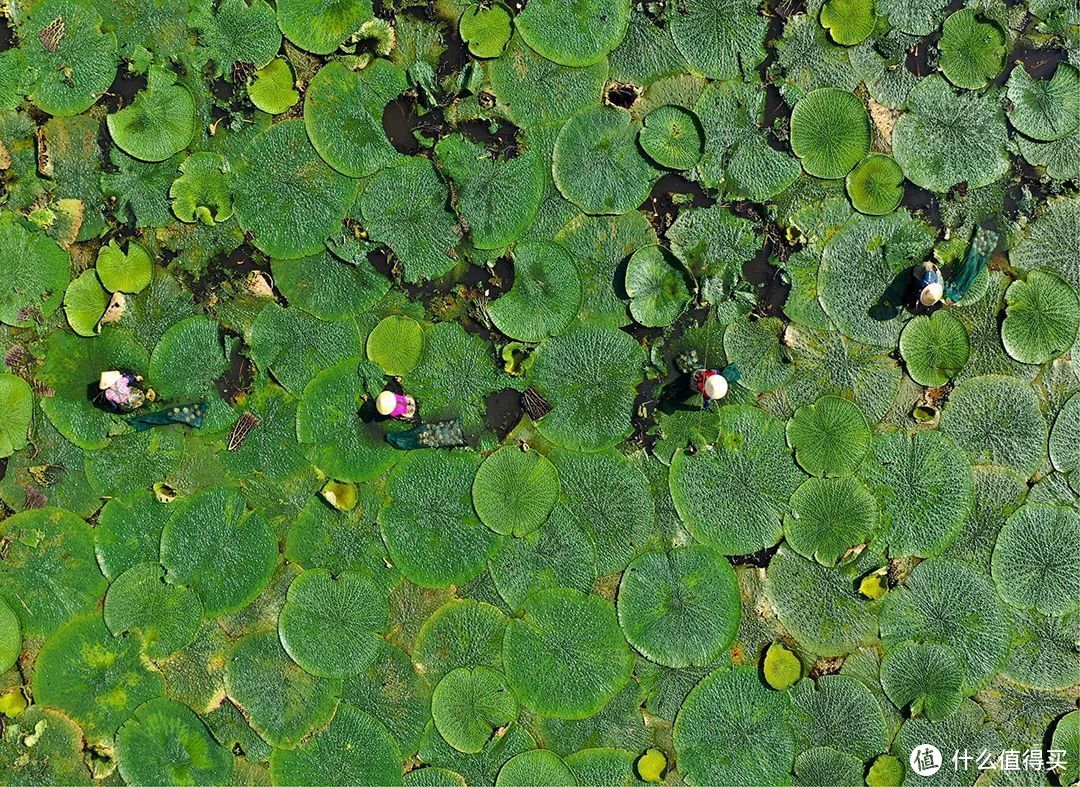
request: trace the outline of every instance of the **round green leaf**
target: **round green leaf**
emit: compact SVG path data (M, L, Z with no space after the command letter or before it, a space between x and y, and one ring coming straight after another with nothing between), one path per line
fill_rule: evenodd
M365 575L354 571L342 572L335 577L327 569L312 569L303 572L294 579L288 590L287 600L280 613L278 623L281 642L289 656L308 672L321 677L345 677L365 671L377 656L382 641L379 635L386 628L389 611L388 602L376 584Z
M0 271L6 284L0 293L0 321L13 327L29 327L39 318L48 318L60 305L69 280L69 254L44 234L32 233L18 224L0 224Z
M366 341L366 350L368 359L378 364L389 375L400 376L412 371L420 361L424 341L421 325L409 317L392 315L381 320L370 333Z
M1074 343L1080 323L1080 300L1071 286L1058 276L1048 270L1035 270L1028 273L1026 279L1014 281L1008 288L1005 296L1007 304L1005 318L1001 325L1001 337L1006 350L1011 357L1023 363L1040 364L1054 359L1065 353Z
M1080 609L1080 516L1073 508L1028 503L1011 514L997 537L992 559L992 575L1002 598L1021 609L1036 609L1048 615L1060 615Z
M661 167L676 170L688 170L698 163L701 157L704 141L704 135L697 117L692 111L676 105L664 105L650 112L644 119L643 126L638 135L640 145L649 157Z
M500 249L512 243L533 223L543 195L545 178L540 159L530 150L509 158L494 155L483 147L458 133L441 139L435 149L442 170L455 186L453 200L456 211L469 231L469 237L476 248L485 250Z
M150 489L141 489L109 500L99 514L97 524L93 531L97 560L103 574L112 581L137 563L156 562L159 555L161 532L173 512L171 506L157 501Z
M1008 111L1009 120L1015 129L1032 139L1050 141L1064 138L1080 125L1080 73L1074 65L1061 61L1050 80L1034 80L1023 67L1015 67L1010 74L1007 89L1007 97L1011 105Z
M863 102L852 93L835 88L820 88L809 93L796 103L791 116L791 148L801 160L804 170L811 175L823 178L842 178L868 153L871 139L870 124Z
M569 7L557 0L538 0L514 16L515 26L526 44L546 58L560 65L578 67L590 65L599 61L622 41L628 26L631 7L630 0L586 0Z
M506 446L485 459L477 471L472 487L473 504L480 519L487 527L500 534L522 536L537 529L546 521L559 497L559 478L557 470L546 457L533 450L522 450L514 446Z
M1054 468L1063 473L1072 473L1080 467L1080 394L1073 394L1066 402L1059 412L1054 422L1049 441L1049 454Z
M823 396L814 403L797 408L786 428L787 443L795 452L796 461L807 472L815 476L846 476L857 470L871 445L871 430L859 407L848 400L837 396Z
M864 765L861 760L853 755L827 747L822 746L808 749L795 758L794 771L796 778L793 783L799 787L862 787L865 783L863 777Z
M229 168L224 156L215 153L199 152L188 156L180 165L181 176L172 182L169 193L174 214L187 224L199 221L208 227L231 218L233 211ZM100 275L101 261L99 253L98 269ZM133 251L133 245L129 243L129 252ZM149 269L145 281L149 284ZM118 253L119 261L123 261L123 256ZM145 262L149 266L150 261L148 255ZM134 244L135 249L141 248Z
M921 562L911 573L903 586L891 590L885 597L880 623L882 639L887 651L899 643L908 640L924 643L936 643L951 647L961 658L964 674L962 692L971 694L988 681L1004 659L1009 639L1008 623L990 578L965 564L938 558Z
M923 431L912 437L900 431L885 431L874 436L870 452L858 474L878 499L882 511L884 536L892 555L930 556L942 551L957 535L971 509L973 497L973 484L971 470L963 451L951 437L937 431Z
M107 117L108 128L114 142L125 152L138 159L152 162L163 161L187 147L195 134L195 103L191 93L186 87L175 84L175 75L163 68L153 67L150 71L147 88L138 93L131 104L118 112Z
M1047 456L1047 426L1032 385L1018 379L994 374L965 380L953 390L945 407L941 423L941 431L953 439L967 454L972 464L991 464L1009 467L1027 478L1034 474Z
M271 267L275 285L290 304L324 320L340 320L370 309L389 289L389 281L364 259L354 265L343 262L324 251L311 256L290 260L271 260Z
M628 261L625 276L625 291L631 297L630 310L635 320L646 327L663 327L672 324L686 308L691 296L687 274L677 259L665 249L656 244L637 249Z
M719 3L714 0L682 0L669 20L672 36L679 50L693 71L715 80L741 80L749 76L766 58L764 43L769 21L761 14L756 0L729 0Z
M673 740L680 768L695 784L780 784L789 780L796 749L790 716L790 704L787 694L770 690L763 686L754 667L744 666L729 670L719 669L700 682L688 695L675 721Z
M134 630L141 635L147 655L154 659L164 658L192 643L202 625L202 605L194 591L186 587L166 583L163 578L166 571L156 562L147 562L134 565L115 578L109 586L104 605L104 621L115 637Z
M159 395L168 398L195 400L216 397L215 381L228 369L220 334L220 326L213 319L203 316L194 316L175 323L166 330L151 354L148 370L148 378Z
M168 582L189 585L197 592L208 615L213 616L241 609L257 596L269 582L278 559L277 541L264 515L245 509L245 498L239 491L223 488L201 490L183 502L175 503L176 511L162 531L161 562L166 569Z
M782 546L770 561L766 575L765 593L776 609L779 621L801 646L811 653L827 657L847 654L864 645L871 644L877 638L878 621L865 599L856 590L852 581L837 569L826 567L800 556L786 546Z
M23 45L19 47L33 80L29 97L40 110L56 116L77 115L90 107L108 90L117 73L117 39L114 32L103 30L101 17L94 6L71 0L50 0L34 6L19 37Z
M69 324L79 336L92 336L99 332L99 322L109 303L109 295L102 286L94 270L87 270L69 283L64 296L64 310Z
M430 720L430 687L426 679L420 675L407 655L389 644L384 644L378 656L366 673L345 679L341 699L383 721L401 752L407 755L415 753L425 727Z
M678 452L672 461L669 482L673 500L680 517L697 540L726 554L749 554L778 543L782 533L781 521L790 497L804 477L795 465L785 444L783 422L759 409L746 405L729 405L719 408L717 423L720 430L715 442L694 453Z
M503 765L495 782L496 787L574 787L577 783L574 773L564 761L551 751L540 749L533 749L516 755Z
M203 721L184 704L159 697L141 705L121 727L116 737L116 758L120 774L128 784L182 785L187 784L222 784L232 775L234 757L229 750L215 741Z
M358 359L348 358L324 370L304 388L304 396L297 409L296 432L300 442L310 445L309 453L312 463L330 477L343 481L365 481L385 473L402 456L384 440L389 422L378 418L358 373Z
M277 4L277 14L278 24L285 37L299 48L315 54L325 55L332 52L367 21L373 17L371 0L325 0L314 5L306 0L280 0Z
M641 153L637 140L639 126L627 111L612 106L604 105L585 110L568 121L557 138L553 154L553 174L555 183L562 194L588 214L621 214L635 209L647 199L653 182L660 174Z
M360 198L366 229L373 240L388 245L403 266L406 281L413 283L442 276L455 267L460 231L452 214L446 209L451 193L429 159L418 157L407 157L383 169L369 182Z
M473 669L459 667L443 677L435 688L432 697L432 714L435 727L446 741L457 750L466 753L479 753L497 728L507 725L517 717L518 706L502 675L491 668L479 666Z
M520 702L541 715L565 719L580 719L593 715L606 705L625 685L632 671L633 659L618 624L614 607L602 598L567 589L554 588L536 592L523 602L521 617L512 619L506 629L503 655L508 683Z
M150 670L142 661L139 636L113 637L104 624L100 613L93 612L72 618L46 641L38 654L32 679L33 695L36 703L60 710L82 727L89 743L111 744L114 733L139 705L164 693L165 685L159 673Z
M235 213L241 227L252 234L254 243L261 251L275 258L288 259L314 254L323 249L325 239L338 230L357 193L357 182L338 173L325 164L309 141L302 122L297 119L277 123L253 139L244 152L244 161L234 179Z
M1080 746L1080 711L1073 711L1060 718L1055 726L1051 742L1051 747L1059 751L1076 752ZM1074 758L1070 760L1066 754L1065 764L1059 775L1062 784L1075 783L1080 777L1080 761Z
M891 736L878 699L859 679L842 675L824 675L815 680L801 680L790 690L797 747L804 751L820 745L855 756L861 763L887 750Z
M901 332L899 348L909 374L918 384L932 387L943 385L960 372L970 357L970 342L963 323L946 310L938 310L929 316L919 315L907 323Z
M853 170L846 175L845 184L848 196L856 210L869 215L884 215L890 213L898 207L904 196L904 173L895 160L888 156L874 153L867 156L855 166Z
M459 34L468 47L471 54L479 58L497 58L505 49L512 35L511 13L499 2L486 7L481 5L467 6L460 18L458 28Z
M793 494L790 502L791 510L784 518L784 532L786 540L797 553L829 566L835 565L849 549L867 542L877 529L879 515L877 502L863 484L853 476L836 478L811 478L804 482Z
M469 452L422 449L409 452L391 471L386 482L386 500L379 514L380 530L392 561L409 580L424 587L442 587L465 582L480 572L501 544L501 537L484 526L473 509L471 488L481 460L477 454Z
M1011 165L1006 150L1006 128L1003 108L997 98L970 92L956 93L940 75L931 74L916 84L906 98L907 111L897 120L893 134L893 155L908 179L920 187L938 192L945 192L958 183L966 182L971 190L993 182L1003 176Z
M296 747L312 732L325 726L334 716L341 687L341 680L312 676L290 659L280 643L276 631L270 630L249 634L236 641L228 652L225 669L225 687L229 697L242 709L245 717L258 734L274 747L288 749Z
M252 104L258 109L273 115L282 114L296 104L300 97L295 87L296 80L289 62L283 58L275 58L255 72L247 87Z
M539 341L562 330L578 312L582 296L581 280L573 258L561 244L548 240L530 240L517 245L513 251L514 279L510 291L488 304L488 313L497 328L511 338L523 341Z
M940 52L940 68L948 80L958 87L976 90L984 88L1003 68L1007 51L1005 34L996 23L981 20L971 8L965 8L951 14L943 23L941 40L938 45Z
M19 619L25 636L46 637L72 616L94 610L104 593L107 584L97 567L94 555L92 530L83 520L71 513L58 508L43 508L15 514L0 523L0 535L8 544L6 555L0 563L0 592Z
M189 24L199 31L200 42L213 51L212 57L218 69L217 76L229 72L236 63L249 63L258 68L265 66L281 48L281 34L278 28L274 8L264 0L221 0L211 17L209 8L198 8Z
M354 72L339 62L330 62L317 72L305 93L304 122L314 147L331 166L344 174L356 177L369 176L400 158L386 137L382 122L385 106L407 88L405 73L387 60L377 59L364 69Z
M270 776L274 784L287 785L343 784L392 786L402 784L401 753L385 727L378 719L344 702L338 708L329 726L295 748L289 749L276 748L270 758Z
M153 261L150 255L143 246L134 241L129 241L126 252L122 251L114 239L99 249L96 264L97 275L105 288L112 292L138 293L147 287L152 280Z
M592 586L597 574L596 549L589 529L578 521L566 507L557 506L541 528L521 538L506 538L501 550L489 560L489 571L497 590L510 609L517 610L525 599L535 591L551 587L565 587L587 592Z
M7 672L17 661L20 655L22 647L22 636L19 621L13 610L4 599L0 596L0 673Z
M821 25L828 30L833 42L847 46L858 44L867 38L873 31L876 24L873 0L827 0L821 7L820 18Z
M714 663L734 639L738 629L741 607L738 585L734 571L721 555L705 546L676 547L668 553L647 552L630 564L624 572L619 586L618 601L619 622L630 644L652 661L670 667L707 666Z
M779 318L763 317L751 320L744 316L733 321L724 333L724 348L728 362L736 364L740 374L739 385L755 392L772 391L786 384L793 376L794 370L783 342L784 324Z
M0 373L0 459L11 456L14 452L26 447L33 413L33 393L31 388L22 378L6 373Z
M451 671L460 667L486 666L496 670L502 670L503 642L507 619L503 612L490 604L473 600L451 600L434 612L423 624L416 639L413 651L413 661L418 671L434 685Z
M656 509L650 495L649 483L642 471L615 449L594 453L579 453L566 450L553 451L549 456L558 471L562 492L562 502L552 517L568 516L589 533L596 548L596 568L600 575L621 571L635 555L647 547L655 529Z
M944 645L932 643L922 644L908 641L888 650L882 660L881 669L882 687L892 703L898 708L908 710L912 716L922 715L930 721L939 721L950 716L960 707L963 697L962 690L965 674L961 659L953 649Z
M545 438L563 447L594 451L615 445L632 432L631 417L637 386L643 378L644 353L638 343L626 333L608 328L594 327L579 327L544 341L534 353L529 381L553 406L554 410L537 423L537 427Z

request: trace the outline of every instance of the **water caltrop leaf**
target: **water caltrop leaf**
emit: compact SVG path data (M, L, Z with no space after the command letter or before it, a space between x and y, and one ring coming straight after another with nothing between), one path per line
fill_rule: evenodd
M435 726L441 736L456 749L465 753L479 753L497 728L507 725L517 717L518 706L502 675L489 667L479 666L474 669L460 668L453 670L440 680L432 695L432 715Z
M277 5L278 25L286 38L300 48L314 54L327 54L333 51L373 16L371 0L337 0L333 2L326 0L313 5L303 0L281 0Z
M1008 602L1023 609L1035 609L1047 615L1062 615L1080 610L1080 574L1077 557L1080 553L1077 543L1080 532L1080 521L1074 509L1029 503L1017 509L1008 519L998 535L992 559L992 573L1000 595Z
M761 682L754 667L743 666L729 670L719 669L700 682L687 697L675 722L674 744L681 768L693 781L703 784L778 784L788 781L796 750L790 715L790 703L786 694L768 689Z
M322 251L324 240L338 229L357 193L357 183L332 169L324 163L310 143L302 121L289 120L275 124L255 138L245 150L243 164L236 173L234 181L235 212L240 225L253 235L253 243L266 254L276 258L289 259Z
M389 375L400 376L412 371L420 361L424 340L421 325L410 317L391 315L382 319L369 334L365 344L368 359L378 364Z
M300 97L295 88L295 77L288 61L282 58L275 58L255 72L247 88L252 104L262 111L275 115L284 113L297 103Z
M791 497L791 510L784 518L784 534L787 542L797 553L826 565L835 565L850 549L867 542L877 529L879 515L877 502L861 482L851 475L838 478L812 478L804 481Z
M944 310L938 310L929 316L919 315L906 324L900 335L900 351L910 376L918 383L931 387L944 385L950 379L957 376L970 357L970 343L966 329L959 319Z
M608 2L601 0L587 0L571 8L555 0L539 0L514 17L515 26L525 43L546 58L560 65L577 67L588 66L599 61L622 41L629 22L631 6L630 0L615 0Z
M1061 355L1073 345L1080 325L1080 300L1072 287L1057 275L1048 270L1035 270L1028 273L1025 279L1014 281L1006 291L1006 314L1001 326L1002 341L1009 355L1020 362L1035 364L1052 360Z
M305 92L304 122L314 147L329 164L342 173L355 177L369 176L400 158L384 134L382 119L386 106L407 88L405 73L387 59L377 59L361 71L352 71L339 62L331 62L318 71Z
M758 13L758 8L754 0L684 0L670 19L672 35L679 50L693 70L710 78L739 80L753 72L766 56L764 44L768 21Z
M804 405L796 410L786 428L787 442L793 448L798 465L813 476L845 476L857 470L871 445L871 430L858 406L846 399L836 396L824 396L812 404Z
M545 178L539 159L532 151L520 152L512 158L497 157L461 135L451 135L440 140L435 149L442 170L454 184L454 206L469 232L469 236L475 248L488 250L502 248L512 243L534 220L542 198Z
M1077 90L1080 80L1080 73L1075 66L1064 62L1059 64L1052 78L1048 80L1034 80L1023 67L1014 68L1010 75L1007 87L1007 95L1011 105L1008 111L1009 122L1021 133L1036 140L1052 141L1064 138L1080 124L1080 101Z
M633 659L618 624L614 607L605 599L568 589L554 588L536 592L522 603L522 617L512 619L506 629L503 654L507 679L511 689L520 702L531 710L546 716L565 719L585 718L599 711L626 683L632 671Z
M871 215L884 215L890 213L899 206L904 196L904 173L895 160L888 156L872 153L864 158L846 175L845 182L846 190L854 208L863 213Z
M720 408L717 421L718 432L713 443L692 454L684 451L676 454L671 464L670 487L675 506L681 518L695 538L725 554L749 554L776 544L782 535L782 518L791 495L805 477L795 465L785 443L785 424L762 411L747 405L728 405Z
M115 637L131 630L140 634L148 656L155 659L164 658L187 646L195 639L202 624L203 605L193 590L184 586L169 584L164 581L165 570L156 562L145 562L135 564L113 579L106 594L103 613L105 622Z
M262 513L246 510L244 495L234 490L220 488L202 490L180 504L162 531L161 561L167 570L167 581L192 587L198 594L208 615L214 616L240 609L252 600L269 582L278 558L277 541Z
M365 671L377 657L382 641L378 634L386 628L389 611L387 601L377 585L365 575L356 571L347 571L334 576L327 569L309 569L296 577L289 588L287 600L280 613L278 623L281 642L291 658L312 674L328 678L345 677Z
M676 258L668 251L658 245L641 247L631 256L626 269L625 289L631 299L630 308L631 313L639 324L649 327L662 327L671 324L685 309L691 297L690 288L685 270Z
M940 68L948 80L958 87L970 89L983 89L1003 68L1007 51L1005 33L995 23L978 18L974 10L966 8L953 13L945 20L939 45L941 56Z
M643 377L644 354L640 346L627 334L607 328L580 327L544 341L535 352L529 381L554 405L554 410L538 423L538 428L546 438L559 445L573 449L595 451L614 445L631 432L631 414L636 387Z
M45 234L31 232L16 223L0 223L0 268L7 284L0 295L0 321L13 327L27 327L38 318L48 318L60 305L69 280L69 255Z
M140 704L164 694L165 685L159 673L148 668L141 659L141 642L136 634L116 639L108 630L98 612L71 618L47 640L38 655L32 682L34 697L38 703L61 711L81 725L88 740L97 743L109 743L120 726Z
M110 240L109 245L103 245L99 250L96 263L96 272L103 286L111 292L139 293L151 283L153 268L153 260L145 248L136 241L129 241L126 250L122 250L115 240Z
M664 105L650 112L644 119L642 128L639 134L639 143L652 160L663 167L675 170L687 170L694 166L701 157L704 140L704 135L698 119L692 111L675 105Z
M630 644L653 661L674 668L710 665L721 655L736 635L741 608L738 585L734 572L724 557L708 548L696 545L676 548L668 552L646 552L629 565L623 573L618 595L619 622Z
M366 227L372 239L387 245L403 265L406 280L413 283L442 276L455 267L460 233L453 215L447 209L450 193L431 161L418 157L407 157L379 172L366 186L360 198Z
M574 259L563 245L549 240L528 240L517 245L513 250L514 280L511 289L488 305L488 313L496 327L509 337L523 341L542 341L545 337L561 332L579 311L582 298L582 284Z
M104 314L109 302L109 295L102 286L94 270L87 270L69 283L64 296L64 312L70 326L79 336L92 336L98 333L99 321Z
M137 159L153 162L163 161L188 146L195 134L195 104L191 92L184 86L175 84L175 75L162 68L152 68L146 89L137 94L132 104L107 118L108 129L113 139L122 150Z
M501 537L483 525L472 506L472 483L482 460L475 453L439 451L433 448L409 452L394 468L387 479L386 502L378 515L381 531L392 561L409 580L424 587L442 587L467 581L480 572L501 544Z
M640 151L637 138L640 127L628 112L612 106L600 106L585 111L569 120L558 136L553 153L553 173L556 185L565 197L589 214L622 214L637 208L648 196L653 182L660 174Z
M861 100L852 93L834 88L820 88L804 96L794 107L791 117L791 145L807 173L822 178L840 178L847 174L868 152L871 139L869 118Z
M156 698L138 707L117 733L116 748L119 770L126 782L136 784L223 783L232 772L234 760L232 752L215 741L205 723L187 706L169 699Z
M553 464L543 455L533 450L521 450L512 446L506 446L487 457L477 471L472 486L472 498L475 509L482 522L496 533L521 537L539 528L547 519L559 497L559 475Z

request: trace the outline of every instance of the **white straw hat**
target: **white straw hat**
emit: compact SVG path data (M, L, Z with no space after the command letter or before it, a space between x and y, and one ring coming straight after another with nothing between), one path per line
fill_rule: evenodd
M943 287L941 283L933 282L924 287L920 294L920 302L925 306L932 306L942 299L943 295Z
M376 400L376 408L379 413L384 416L389 416L397 406L397 400L396 395L391 391L387 390L380 393Z
M727 379L721 374L714 374L707 378L704 385L704 392L707 397L712 400L722 399L728 391L729 385Z
M99 390L105 390L111 387L122 377L122 372L115 370L101 372L99 379Z

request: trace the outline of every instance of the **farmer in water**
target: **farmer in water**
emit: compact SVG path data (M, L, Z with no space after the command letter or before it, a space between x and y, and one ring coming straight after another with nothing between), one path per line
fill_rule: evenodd
M723 398L727 393L731 383L737 382L741 377L739 370L734 364L730 364L721 370L709 369L700 369L694 372L691 377L692 386L703 398L703 408L709 408L712 402Z
M143 377L134 371L126 370L109 370L100 373L98 387L99 393L93 398L105 411L127 415L126 421L139 432L155 426L177 423L198 429L202 424L206 409L205 402L170 406L154 412L137 414L136 411L155 399L154 391L143 386Z
M380 415L397 420L408 421L413 419L416 415L417 409L415 399L407 394L399 394L389 390L383 390L376 399L376 408Z
M978 276L987 265L999 238L997 233L980 227L976 231L962 264L954 270L949 279L945 280L937 266L931 262L925 262L914 269L914 275L917 281L918 299L921 305L929 307L945 299L949 302L956 303L963 299L969 291Z
M98 388L100 392L97 397L102 406L110 412L125 413L133 412L143 406L152 396L148 396L141 386L143 379L141 375L129 370L111 370L100 373Z

